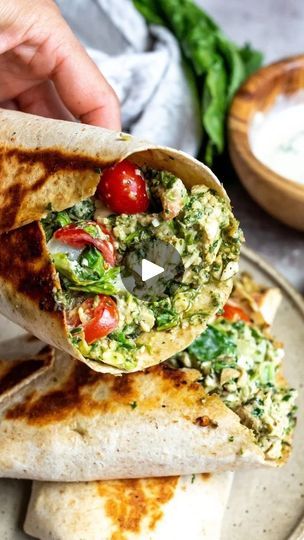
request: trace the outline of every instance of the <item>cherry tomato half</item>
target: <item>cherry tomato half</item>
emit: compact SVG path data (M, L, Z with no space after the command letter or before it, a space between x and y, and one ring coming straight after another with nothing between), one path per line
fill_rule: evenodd
M62 242L74 247L82 249L87 245L92 245L101 252L103 256L105 261L111 266L115 266L115 251L113 243L112 235L102 226L102 231L108 236L109 240L96 238L92 237L89 233L73 224L71 224L57 230L54 234L54 237ZM93 223L93 222L88 222L88 224ZM94 222L94 225L98 225Z
M107 169L105 169L101 176L100 182L97 189L97 197L112 211L119 214L133 214L146 212L149 206L149 198L147 192L146 183L138 167L128 160L125 160Z
M243 309L239 308L239 307L228 304L226 304L223 309L223 312L222 316L226 319L233 321L242 320L246 322L250 322L250 319Z
M98 295L99 299L98 305L94 308L95 298L88 298L81 306L81 307L89 321L83 324L83 328L86 340L88 344L92 344L97 340L105 337L118 326L119 318L117 306L114 300L110 296L102 295Z

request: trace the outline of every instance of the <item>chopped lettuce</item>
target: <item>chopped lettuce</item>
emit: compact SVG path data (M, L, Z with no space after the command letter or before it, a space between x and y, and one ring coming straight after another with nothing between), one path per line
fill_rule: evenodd
M207 327L204 333L199 336L188 348L189 354L195 358L199 362L203 362L213 360L223 355L227 357L235 356L236 350L236 343L233 335L222 330L221 327L211 326L211 325Z
M71 261L66 253L57 253L53 254L53 259L56 269L67 281L65 281L66 288L76 291L80 291L88 293L111 295L117 293L118 289L116 282L120 269L117 267L105 269L103 257L99 251L94 247L87 247L82 252L78 261Z
M293 389L286 386L280 375L283 350L258 329L241 321L233 323L220 317L214 324L208 326L207 330L189 346L187 350L175 356L170 362L175 366L183 366L197 368L202 374L201 381L207 393L218 394L227 406L236 412L240 417L243 424L253 430L258 443L266 454L268 459L280 459L284 450L284 446L289 444L289 437L295 425L296 419L295 415L296 411L295 402L297 392Z

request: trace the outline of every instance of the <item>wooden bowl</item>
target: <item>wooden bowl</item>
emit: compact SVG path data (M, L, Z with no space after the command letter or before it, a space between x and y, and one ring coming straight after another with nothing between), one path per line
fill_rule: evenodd
M252 153L249 142L249 131L252 119L255 113L269 109L274 103L279 94L290 95L304 88L304 54L288 58L260 69L247 80L237 93L232 103L228 120L228 138L230 155L235 168L242 182L252 197L257 202L270 214L291 227L304 231L304 185L286 179L270 169L257 159Z

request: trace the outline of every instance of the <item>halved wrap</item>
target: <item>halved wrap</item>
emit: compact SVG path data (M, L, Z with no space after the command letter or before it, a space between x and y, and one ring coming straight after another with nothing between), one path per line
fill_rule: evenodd
M58 483L42 483L34 482L31 498L24 527L25 532L40 540L138 540L166 540L170 539L181 540L188 538L192 540L220 540L222 522L232 482L233 473L223 473L216 475L205 474L182 477L152 478L146 479L68 484Z
M127 135L84 125L36 117L13 111L1 111L0 118L1 185L0 190L0 242L0 312L46 342L64 351L98 371L116 374L141 370L164 360L188 346L206 327L226 301L231 291L232 277L236 273L242 236L232 213L226 193L212 172L201 163L179 151L136 140ZM131 272L132 291L139 287L128 257L142 259L144 244L153 248L160 243L173 247L180 257L181 266L178 275L165 279L161 285L162 295L154 289L141 298L127 290L120 278L122 272Z
M180 475L207 472L217 472L261 465L274 466L282 465L289 456L295 423L295 405L296 391L289 387L282 376L283 345L274 341L265 329L274 313L271 305L267 307L265 300L280 295L276 289L260 291L246 275L236 283L233 295L224 309L224 313L183 353L171 358L169 362L143 371L118 377L97 373L63 353L57 352L54 367L1 407L0 440L0 476L26 478L50 481L82 481ZM252 323L262 305L268 316L258 325ZM1 345L1 352L8 349L7 344Z
M237 468L255 466L263 463L263 451L255 444L253 435L249 429L241 425L239 417L233 412L216 396L208 396L199 382L200 373L195 370L172 369L164 364L121 377L97 373L58 350L53 370L4 402L0 409L0 476L51 481L83 481L166 476L230 470Z

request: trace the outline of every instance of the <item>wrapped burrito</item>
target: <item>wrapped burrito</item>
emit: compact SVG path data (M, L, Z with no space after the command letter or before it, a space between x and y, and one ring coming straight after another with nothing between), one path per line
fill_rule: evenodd
M82 540L109 540L117 536L126 540L135 540L139 538L150 538L150 540L160 540L170 538L174 535L175 540L182 540L186 533L194 540L219 540L223 516L231 487L233 473L226 472L219 475L202 474L183 477L171 477L107 481L101 482L62 484L54 482L50 483L34 483L24 529L29 534L42 540ZM7 400L24 388L30 383L45 375L48 370L52 369L53 355L51 348L46 346L40 351L42 344L28 335L11 341L5 348L6 360L0 361L0 402ZM8 360L20 356L21 350L26 359Z
M201 163L179 151L136 140L128 135L90 126L36 117L18 112L1 110L0 115L0 142L2 177L0 190L0 312L44 341L90 365L94 370L116 374L137 371L159 363L188 346L206 327L225 303L231 291L233 276L237 270L242 235L233 214L225 191L211 171ZM154 287L148 287L139 269L147 248L153 263L169 269Z
M265 330L251 323L258 312L258 305L264 305L264 326L271 310L264 304L265 295L254 290L245 276L236 286L234 295L225 308L223 314L183 353L171 358L169 362L143 371L118 377L97 373L63 353L57 352L53 368L3 404L0 409L0 476L70 482L98 480L183 475L206 472L217 472L261 465L275 466L283 464L289 455L295 422L295 391L287 385L281 373L283 352L281 344L275 342Z
M224 473L216 475L193 475L185 477L174 477L70 484L50 483L34 483L30 502L24 527L26 533L42 540L112 540L116 539L131 540L167 540L171 538L182 540L186 538L193 540L220 540L220 535L223 517L231 486L233 473Z

